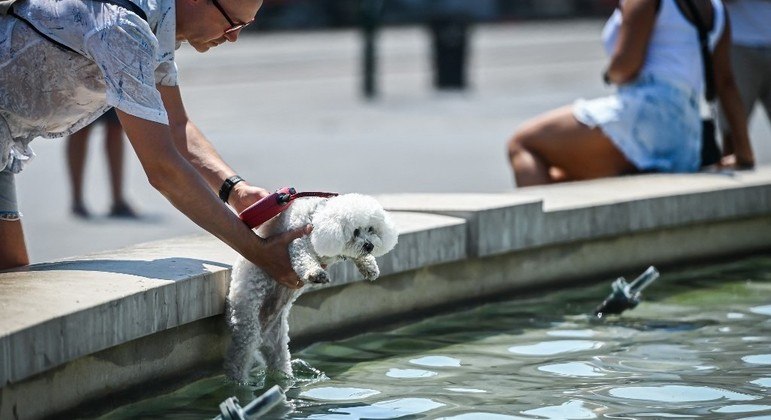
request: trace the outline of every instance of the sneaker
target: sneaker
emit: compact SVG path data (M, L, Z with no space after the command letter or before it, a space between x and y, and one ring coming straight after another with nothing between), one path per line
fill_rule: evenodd
M76 204L71 207L71 212L74 217L83 219L87 219L91 218L91 214L83 204Z
M138 219L140 217L133 208L128 204L123 202L121 203L113 204L110 211L108 216L114 218Z

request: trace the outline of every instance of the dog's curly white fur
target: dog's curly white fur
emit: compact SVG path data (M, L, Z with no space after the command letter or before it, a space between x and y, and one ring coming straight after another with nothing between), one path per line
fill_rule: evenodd
M326 283L330 281L326 268L343 259L351 259L366 280L375 280L380 274L375 258L389 252L397 243L397 230L389 215L374 198L358 194L346 194L330 198L304 198L296 200L289 209L260 227L258 233L264 238L309 224L314 225L311 234L294 241L289 246L290 262L300 278L306 284L301 290L292 290L277 283L256 266L241 257L234 265L227 301L227 321L232 333L232 339L225 360L226 376L240 382L245 382L251 369L257 364L265 366L268 372L281 372L292 377L291 361L288 345L288 314L293 303L302 292L314 283Z

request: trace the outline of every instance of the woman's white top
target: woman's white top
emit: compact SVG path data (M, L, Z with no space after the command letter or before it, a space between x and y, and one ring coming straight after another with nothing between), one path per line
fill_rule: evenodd
M687 20L680 10L675 0L661 0L660 8L655 22L648 49L640 75L652 75L660 79L669 81L701 93L704 78L700 44L697 30L694 24ZM607 22L603 30L602 37L605 50L608 55L612 55L615 50L622 19L621 10L617 9ZM711 0L714 11L713 25L709 33L709 46L713 51L724 30L725 24L725 12L720 0Z
M86 0L24 0L14 6L15 12L47 36L75 51L68 51L35 33L23 22L13 16L0 16L0 170L8 165L14 173L20 171L23 163L34 155L27 144L35 137L61 137L72 133L87 125L111 107L143 119L168 125L168 117L156 84L173 86L177 84L177 71L174 59L176 43L175 0L132 0L146 13L148 21L116 5Z
M726 3L731 22L732 38L734 44L739 45L752 47L771 46L771 1L767 0L734 0Z

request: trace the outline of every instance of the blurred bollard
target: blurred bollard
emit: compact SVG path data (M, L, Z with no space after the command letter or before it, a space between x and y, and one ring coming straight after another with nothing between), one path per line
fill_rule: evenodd
M438 89L465 89L467 84L466 71L469 31L469 20L467 16L460 14L438 14L431 19L430 26L432 41L432 54L434 74L434 86Z
M377 31L380 23L381 14L383 6L383 0L361 0L361 24L364 44L362 69L363 75L363 93L366 98L371 99L377 95L376 76L377 69L376 44Z

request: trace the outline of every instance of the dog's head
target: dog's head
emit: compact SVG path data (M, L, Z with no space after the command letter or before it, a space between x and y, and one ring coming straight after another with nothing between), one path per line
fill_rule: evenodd
M397 242L397 230L389 215L374 198L359 194L346 194L331 198L312 215L313 230L310 236L311 242L317 254L324 257L341 256L355 258L370 254L376 257L383 255L393 249Z

